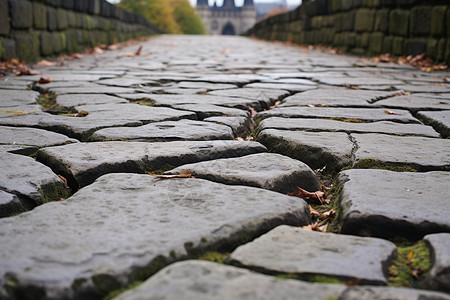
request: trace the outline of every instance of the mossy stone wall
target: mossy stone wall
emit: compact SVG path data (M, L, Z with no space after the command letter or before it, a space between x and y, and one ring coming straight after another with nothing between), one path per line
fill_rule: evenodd
M126 11L103 0L0 0L0 62L15 56L28 62L32 62L44 57L52 56L79 51L87 47L92 47L99 44L111 44L138 37L160 33L161 31L143 17Z
M258 22L246 35L254 36L262 39L287 41L299 44L317 44L333 46L354 54L371 55L386 53L391 53L395 55L416 55L424 52L437 61L444 61L450 64L450 4L448 0L303 0L303 4L296 9Z

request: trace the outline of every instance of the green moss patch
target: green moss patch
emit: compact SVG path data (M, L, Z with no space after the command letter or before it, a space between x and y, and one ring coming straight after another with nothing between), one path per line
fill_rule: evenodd
M388 270L389 274L388 281L388 286L403 287L420 287L422 281L431 267L431 255L430 250L424 241L422 240L412 245L397 247L398 258L391 264Z
M396 165L384 163L374 159L359 159L352 168L361 169L381 169L393 171L398 172L416 172L418 171L414 168L410 166L406 165Z
M119 295L129 290L131 290L137 287L142 284L142 281L137 281L121 289L111 292L106 296L102 299L105 300L109 300L113 299Z
M214 251L210 251L212 252L207 252L200 257L199 256L199 260L209 261L221 264L229 263L228 262L230 258L230 253L227 252L223 253L218 252Z
M128 101L131 103L142 105L149 106L154 106L155 102L154 100L143 98L144 99L130 100Z
M338 279L334 277L325 275L300 274L281 274L279 275L275 275L274 277L278 279L292 279L305 281L310 282L318 283L335 284L346 284L346 282Z
M171 170L175 168L175 166L166 163L158 169L154 169L154 170L150 168L145 170L144 171L145 174L152 175L161 175L167 171Z

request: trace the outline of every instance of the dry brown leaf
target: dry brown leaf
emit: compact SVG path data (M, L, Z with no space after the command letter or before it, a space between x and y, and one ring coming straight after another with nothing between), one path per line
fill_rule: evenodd
M90 52L90 54L100 54L104 53L104 50L97 46L98 47L94 47Z
M320 182L320 187L321 191L326 192L327 192L331 189L328 187L327 187L321 183Z
M51 79L49 78L45 78L41 77L37 83L38 84L47 84L51 82Z
M118 50L122 47L118 44L112 44L114 45L109 45L107 48L107 50Z
M400 90L396 92L395 95L396 96L403 96L410 95L410 93L404 91L404 90Z
M257 111L252 107L251 106L247 106L247 110L251 113L251 117L253 118L257 115Z
M255 139L251 136L247 136L245 139L245 141L252 141Z
M331 209L327 211L322 214L321 217L324 219L329 219L333 217L334 217L335 213L336 213L334 209Z
M399 115L399 114L394 112L390 110L384 110L384 113L392 115Z
M450 82L450 77L445 77L444 76L443 81L447 83Z
M141 54L141 52L143 47L142 44L134 54L136 56L142 55Z
M345 282L346 285L349 286L355 286L360 285L361 281L362 280L358 278L358 279L350 281Z
M42 60L38 62L37 61L36 65L41 66L54 66L58 63L55 62L51 62L47 60Z
M418 268L415 269L411 272L413 273L411 273L414 278L417 279L419 278L421 274L423 274L424 271L422 269Z
M181 178L193 178L192 174L189 172L184 172L186 173L171 175L155 175L151 174L151 176L152 176L163 179Z
M320 217L320 213L316 210L310 205L309 204L310 215L311 217L316 218Z
M354 85L344 84L342 84L342 86L348 88L356 90L359 90L359 87Z
M227 54L231 53L231 50L229 49L223 49L221 52L221 54Z
M241 137L237 137L233 140L242 141L243 141L245 140Z
M322 226L321 225L320 227L318 222L315 222L315 223L300 227L305 230L311 231L326 232L326 227Z
M295 196L303 199L307 201L310 200L314 200L314 202L319 202L320 204L324 204L325 202L323 198L323 195L324 197L325 193L320 191L313 192L309 192L299 187L297 187L297 192L293 193L288 193L287 195L291 196Z
M88 114L89 113L83 110L79 111L75 116L76 117L86 117Z
M61 175L58 175L58 176L64 183L66 189L69 189L68 182L66 178Z
M273 104L275 105L270 106L269 110L270 109L272 109L276 107L280 104L281 104L281 101L277 101Z

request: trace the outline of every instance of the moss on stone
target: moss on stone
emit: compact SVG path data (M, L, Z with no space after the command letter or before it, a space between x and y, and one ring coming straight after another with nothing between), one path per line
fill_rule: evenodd
M132 103L141 105L150 106L154 106L155 102L155 101L150 99L144 98L140 99L132 100L129 100L131 104Z
M388 282L388 286L403 287L420 287L422 281L426 276L431 267L431 255L430 250L424 240L422 240L412 245L397 247L397 257L388 269L389 273Z
M49 184L48 184L42 187L39 191L42 196L43 200L43 204L44 203L55 201L62 199L67 199L70 195L70 189L66 188L63 183L57 182Z
M381 169L393 171L398 172L416 172L418 171L414 168L410 166L406 165L397 165L385 163L375 159L359 159L352 168L361 169Z
M278 275L273 276L278 279L292 279L305 281L318 283L337 284L345 284L345 282L336 278L336 277L324 275L303 274L282 274Z
M167 171L171 170L175 168L176 167L170 164L167 163L163 165L158 169L151 169L153 168L145 169L144 172L145 174L152 175L161 175Z
M111 292L106 296L102 299L105 300L111 300L115 298L119 295L129 290L131 290L137 287L142 284L142 281L136 281L125 287L121 289L116 290Z
M112 275L106 274L100 274L96 275L91 278L93 283L98 290L101 296L102 295L106 295L110 293L111 291L119 289L121 286L120 282L114 277Z
M223 264L228 263L230 257L230 253L226 252L223 253L215 251L205 252L201 257L198 258L199 260L215 262L216 263Z

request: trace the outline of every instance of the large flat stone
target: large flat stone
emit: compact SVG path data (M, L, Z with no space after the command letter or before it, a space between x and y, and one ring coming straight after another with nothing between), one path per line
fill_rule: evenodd
M177 84L178 88L189 89L204 89L209 91L213 90L232 89L237 88L237 86L233 84L224 84L216 83L200 82L196 82L182 81Z
M119 78L114 78L97 81L96 83L104 85L112 86L125 87L138 87L148 85L156 84L158 82L151 80L146 80L137 78L129 77L121 77Z
M308 283L290 279L278 279L274 277L251 272L245 269L208 262L192 260L173 264L160 271L137 288L126 292L114 300L163 299L171 300L186 299L265 299L269 300L276 299L300 299L317 300L330 299L339 295L347 288L342 285Z
M128 103L128 101L124 99L112 96L100 94L69 94L67 95L63 95L57 96L56 101L58 105L68 107L73 107L77 106L91 104L89 105L96 104L111 104Z
M261 83L252 83L245 86L245 88L267 89L283 90L291 92L302 92L310 90L314 90L317 89L317 86L309 84L305 85L300 84L280 83L273 83L263 82Z
M129 172L136 173L141 173L164 169L201 161L216 159L236 157L268 151L265 147L256 142L224 141L179 141L163 143L125 142L118 141L91 143L79 143L41 149L37 154L37 159L47 165L66 178L72 188L76 189L80 186L86 186L102 175L109 173Z
M436 300L449 300L450 298L448 294L437 292L419 289L405 288L385 287L369 286L357 286L346 289L344 293L340 295L339 299L346 300L415 300L431 299Z
M282 193L296 192L298 187L314 192L320 190L320 184L314 172L304 163L276 153L260 153L234 158L218 159L210 161L184 165L167 172L167 174L182 174L190 171L193 176L227 184L244 185L258 187Z
M275 101L280 100L291 94L288 91L284 90L269 89L253 88L240 88L238 89L220 90L216 91L212 91L207 94L212 95L227 97L232 97L245 98L249 99L256 100L264 104L264 108L268 109Z
M392 110L394 114L386 113L385 109L379 109L375 108L371 109L367 108L345 108L323 107L280 107L270 110L261 112L256 116L263 118L273 117L296 118L321 118L348 119L373 122L376 121L392 121L406 123L420 123L417 119L412 116L407 110Z
M348 170L340 173L340 181L342 185L340 206L343 210L342 215L342 232L383 237L402 236L407 236L419 239L423 235L435 232L450 232L450 222L446 212L443 208L447 206L448 184L450 177L450 172L439 172L417 173L405 172L401 173L384 170Z
M18 217L0 219L0 259L2 267L0 271L0 297L5 297L24 287L45 295L47 299L100 299L112 290L123 286L130 282L147 278L168 263L185 258L189 255L197 255L208 249L224 249L252 239L283 223L299 226L309 223L308 205L302 200L261 189L238 186L230 186L193 178L162 180L148 175L128 174L109 174L100 178L93 184L82 189L66 201L46 204Z
M441 290L446 292L450 292L450 288L449 284L450 280L450 234L448 233L441 233L437 234L431 234L424 237L424 239L430 246L432 253L433 260L434 262L427 279L428 284L432 289L437 290Z
M196 113L198 120L202 120L209 117L218 116L233 116L249 118L249 113L247 110L243 110L235 108L225 107L216 105L204 104L186 104L182 105L175 105L171 108L187 111L191 111Z
M222 116L219 116L215 117L209 117L203 120L204 121L212 122L229 126L232 129L235 136L240 136L245 133L249 131L250 131L250 125L251 127L250 119L247 117L238 117Z
M378 86L382 85L395 86L396 89L403 89L402 86L403 82L399 80L391 79L393 78L371 77L338 77L332 76L334 77L320 77L318 80L322 83L330 85L341 86L347 85L352 86L359 86L363 85L372 86Z
M69 138L67 136L60 134L44 130L32 128L10 127L4 126L0 126L0 144L25 145L39 147L37 148L43 147L59 145L67 143L79 142L77 140Z
M7 217L23 212L27 210L17 195L13 194L0 190L0 218Z
M319 119L288 118L272 117L263 120L259 125L259 129L274 129L300 131L305 131L318 132L322 131L333 132L360 133L379 133L399 135L409 135L431 137L439 137L439 134L430 126L419 124L406 124L387 121L383 121L367 123L356 123L339 121L335 120Z
M325 165L327 171L335 172L339 171L342 167L350 165L351 161L351 157L354 146L348 135L340 132L306 132L283 130L269 129L265 129L257 136L257 141L263 144L272 152L276 152L299 160L307 164L314 169L323 168Z
M220 83L233 84L242 85L258 81L262 81L268 78L259 75L251 74L210 74L196 78L191 78L188 80L193 81L198 81L216 83Z
M136 89L132 88L114 87L102 85L93 86L92 84L88 86L80 87L64 87L50 88L49 91L53 92L55 95L72 94L119 94L134 93Z
M417 116L425 122L423 123L433 126L433 128L441 134L443 138L447 138L450 137L450 112L448 111L421 111L419 112L418 112Z
M39 96L39 92L24 90L18 90L0 89L0 108L16 106L27 105L32 104L36 104Z
M101 129L92 134L90 141L118 140L152 141L160 140L164 141L187 140L221 140L232 139L234 138L232 130L228 126L216 124L210 122L206 122L189 120L182 120L178 121L168 121L152 123L143 126L135 127L118 127Z
M75 108L79 111L85 111L89 113L85 118L89 120L110 119L114 120L116 119L123 120L142 121L144 124L154 122L179 120L184 118L189 119L198 119L194 112L178 110L164 107L154 107L136 104L128 103L126 104L109 104L87 105L78 106Z
M64 182L48 167L36 161L30 157L6 152L0 152L0 160L2 165L2 169L0 173L0 189L9 193L17 195L25 206L29 209L36 206L50 201L54 201L68 197L69 193L65 186Z
M283 103L278 107L293 106L323 106L338 107L342 106L361 107L374 107L379 103L373 104L378 100L387 98L395 95L395 92L387 92L371 91L331 88L333 89L322 89L300 93L285 98Z
M432 170L450 170L450 140L433 138L419 137L400 137L381 134L374 134L370 133L366 134L351 134L358 146L355 156L356 167L367 159L376 160L382 163L390 165L408 165L419 170L425 171Z
M315 232L289 226L281 225L268 233L247 244L238 247L231 255L232 262L252 269L258 269L277 274L295 274L304 275L315 274L331 276L346 280L361 280L362 284L367 283L381 285L387 285L387 280L384 271L394 257L396 249L395 245L389 241L373 238L366 238L328 233Z
M443 99L437 98L427 97L419 96L421 97L411 96L399 96L401 97L396 97L379 101L377 104L388 108L403 109L407 109L414 113L421 110L450 110L450 100Z

